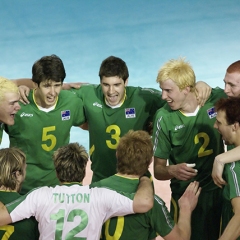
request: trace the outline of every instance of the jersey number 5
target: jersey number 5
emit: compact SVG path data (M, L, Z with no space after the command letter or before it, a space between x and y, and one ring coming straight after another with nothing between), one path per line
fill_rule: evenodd
M47 140L47 143L41 144L41 145L43 149L43 150L47 151L51 151L56 145L56 137L52 134L49 133L52 132L56 130L56 126L48 126L50 127L45 127L43 128L42 137L42 142L46 142Z

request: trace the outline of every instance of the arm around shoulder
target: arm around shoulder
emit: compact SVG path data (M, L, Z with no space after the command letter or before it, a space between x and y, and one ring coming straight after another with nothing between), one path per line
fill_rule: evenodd
M134 197L133 202L133 209L135 213L144 213L148 211L153 207L154 201L154 194L153 185L151 181L148 177L144 176L142 177L141 177L139 181L139 185Z

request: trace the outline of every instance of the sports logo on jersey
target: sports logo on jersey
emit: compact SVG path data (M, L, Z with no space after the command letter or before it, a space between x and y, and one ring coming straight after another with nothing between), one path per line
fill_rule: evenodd
M218 112L216 112L214 107L213 107L209 109L208 108L207 112L210 119L214 118L215 116L216 118L217 113Z
M61 114L62 120L69 120L70 118L70 110L64 110L66 111L61 111Z
M126 108L125 111L125 117L128 118L135 118L136 116L135 108Z
M20 115L20 117L33 117L33 114L29 113L22 112Z

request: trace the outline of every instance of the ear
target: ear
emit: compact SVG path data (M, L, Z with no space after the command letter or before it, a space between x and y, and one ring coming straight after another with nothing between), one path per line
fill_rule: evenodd
M125 88L128 84L128 78L127 78L124 84L125 86Z
M34 82L33 83L33 87L34 89L38 88L38 84Z
M232 127L233 131L236 131L234 132L239 131L240 127L239 122L234 122L236 123L232 124Z

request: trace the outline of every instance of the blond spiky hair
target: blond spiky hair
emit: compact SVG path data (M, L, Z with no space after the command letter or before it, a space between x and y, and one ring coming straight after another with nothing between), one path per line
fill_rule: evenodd
M0 76L0 101L4 98L5 94L9 92L12 93L17 93L19 92L18 89L17 85L12 81L6 78Z

